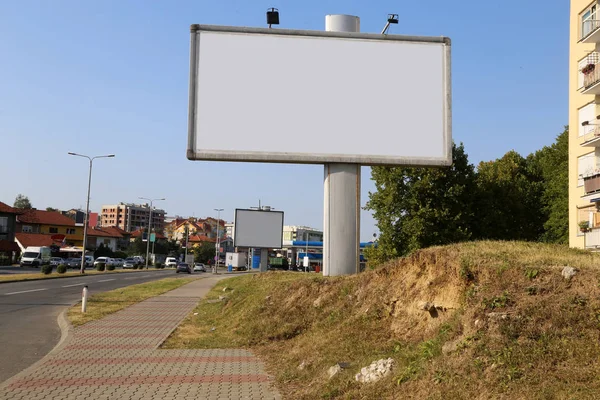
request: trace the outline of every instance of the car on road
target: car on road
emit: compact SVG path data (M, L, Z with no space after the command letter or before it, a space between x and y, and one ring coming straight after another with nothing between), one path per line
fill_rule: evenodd
M133 269L137 264L136 260L132 257L130 257L125 259L122 268L125 269Z
M192 270L188 263L179 263L177 266L176 273L182 272L190 274L192 273Z
M65 260L59 257L52 257L50 260L50 265L53 266L57 266L63 264L65 264Z
M206 272L206 269L204 264L202 263L198 263L194 265L193 271L196 272Z
M177 259L174 257L167 257L165 261L165 265L167 268L172 267L176 267L178 263Z

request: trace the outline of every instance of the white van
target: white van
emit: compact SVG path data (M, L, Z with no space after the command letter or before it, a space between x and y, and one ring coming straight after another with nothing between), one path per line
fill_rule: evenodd
M42 265L49 264L51 257L51 251L49 247L36 247L30 246L25 249L21 258L20 265L21 267L25 266L29 266L38 267Z
M165 266L168 267L176 267L178 263L177 259L174 257L167 257L165 261Z

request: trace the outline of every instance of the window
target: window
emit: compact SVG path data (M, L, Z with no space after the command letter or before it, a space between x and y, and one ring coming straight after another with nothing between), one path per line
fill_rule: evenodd
M8 217L0 217L0 234L8 233Z
M50 227L49 229L49 233L54 233L54 234L58 233L58 228L54 227Z
M597 4L594 4L586 10L581 16L581 39L585 38L593 32L598 26L596 21L597 17L596 10L597 12Z
M592 133L599 127L600 121L596 119L597 112L596 111L596 103L591 103L579 109L578 114L578 136L580 137ZM587 121L589 124L585 126L581 124ZM591 139L592 134L589 138ZM588 138L585 139L588 140Z
M73 228L67 228L66 231L67 234L74 235L76 232L77 231Z
M590 153L585 155L578 158L578 186L583 186L584 182L584 177L592 174L594 170L595 166L595 153Z
M27 225L23 225L22 228L22 232L25 233L31 233L33 231L32 226Z

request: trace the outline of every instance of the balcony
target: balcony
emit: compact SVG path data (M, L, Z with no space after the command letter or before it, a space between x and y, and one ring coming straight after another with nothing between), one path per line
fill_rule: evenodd
M579 137L580 145L583 147L600 147L600 125L593 127L595 128L584 135Z
M579 43L600 43L600 20L595 19L591 19L582 22L581 33Z
M587 176L585 175L583 176L584 182L584 190L586 194L595 193L599 191L600 191L600 171L594 171L593 173Z
M600 94L600 62L587 64L582 70L583 75L583 87L582 94L592 94L596 95Z

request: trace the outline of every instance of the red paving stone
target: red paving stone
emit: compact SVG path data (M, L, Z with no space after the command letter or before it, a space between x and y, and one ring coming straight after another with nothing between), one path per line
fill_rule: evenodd
M24 372L0 384L0 400L32 400L36 399L87 400L104 399L137 400L187 399L247 399L280 400L281 396L273 386L272 378L264 371L263 364L250 352L242 349L162 350L157 348L190 312L220 277L201 279L184 286L185 290L176 289L165 296L160 296L129 307L105 318L71 330L64 344L53 353ZM172 295L194 293L197 297L177 297Z

